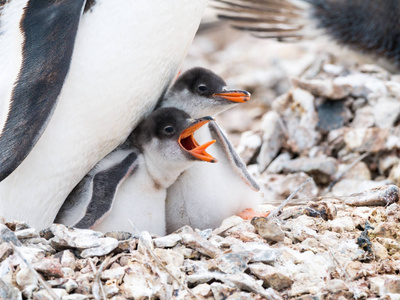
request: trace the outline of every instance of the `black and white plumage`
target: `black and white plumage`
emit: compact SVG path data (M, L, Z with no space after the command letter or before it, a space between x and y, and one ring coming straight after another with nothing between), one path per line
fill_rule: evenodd
M38 228L48 226L53 220L63 202L72 189L97 162L124 141L138 122L151 112L176 75L194 36L207 1L175 0L171 1L155 0L78 0L74 1L10 0L0 2L0 125L2 129L0 142L0 214L10 220L23 220Z
M216 143L209 151L212 156L219 160L217 164L196 164L187 169L168 190L166 204L166 212L167 232L171 232L185 225L189 225L195 228L204 229L217 227L225 218L238 213L247 208L254 208L262 202L258 184L248 172L245 165L226 136L217 123L213 121L196 132L195 136L198 141L215 139ZM238 90L230 90L223 79L209 70L201 68L193 68L181 75L169 90L160 104L160 107L176 107L185 111L195 118L205 114L214 116L221 112L238 104L250 100L249 92Z
M197 140L202 142L216 139L216 143L208 150L212 156L218 159L217 164L193 164L178 177L170 176L175 182L168 182L169 186L165 207L166 223L168 232L184 225L190 225L201 228L215 227L225 218L247 208L254 208L261 199L258 193L259 187L251 175L247 172L246 167L223 132L215 122L211 121L208 125L197 130L195 134ZM101 208L104 202L112 202L118 203L126 201L121 199L136 199L128 195L137 191L137 179L130 179L130 177L118 176L118 181L114 182L110 174L115 171L123 174L128 167L124 161L126 149L138 138L134 133L126 142L106 157L78 184L62 207L55 222L87 228L93 225L78 221L89 210L87 203L92 203L94 213L86 214L92 217L102 217ZM237 104L250 100L250 94L245 91L228 89L223 79L209 70L202 68L193 68L180 75L176 81L159 104L160 108L155 111L176 107L197 118L209 114L216 114ZM155 226L154 222L160 227L161 218L142 218L136 221L139 228L149 230ZM113 197L109 197L102 185L112 187ZM114 229L108 224L103 224L100 230L107 231ZM108 178L109 182L100 182L100 178ZM159 166L165 166L165 162L161 161ZM135 207L136 203L132 203L129 207ZM147 176L139 174L135 176Z
M364 53L371 54L379 58L383 57L400 67L400 25L399 21L400 13L400 2L396 0L387 0L383 1L375 0L267 0L260 1L256 0L213 0L213 4L219 11L219 17L223 20L228 21L234 28L251 32L255 36L265 38L272 38L282 41L295 41L307 38L313 38L317 35L326 34L338 43Z
M132 231L131 220L139 230L146 230L161 235L165 234L165 200L167 188L177 179L180 174L197 160L213 161L213 159L205 150L213 141L200 145L193 139L193 132L210 121L212 117L204 117L194 120L186 113L175 108L163 108L155 111L134 130L125 143L100 162L96 166L76 188L64 204L57 216L55 222L82 228L90 228L104 232L111 231Z

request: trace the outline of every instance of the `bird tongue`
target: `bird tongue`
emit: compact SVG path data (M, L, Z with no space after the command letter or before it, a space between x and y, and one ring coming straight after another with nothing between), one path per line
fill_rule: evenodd
M201 145L197 142L193 135L194 132L210 121L210 119L198 119L198 121L182 132L179 138L179 143L182 148L196 158L205 161L214 163L218 161L212 156L205 150L211 145L217 141L215 140L210 141Z

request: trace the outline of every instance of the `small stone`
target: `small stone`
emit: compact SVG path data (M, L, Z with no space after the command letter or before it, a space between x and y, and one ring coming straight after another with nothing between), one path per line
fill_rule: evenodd
M23 296L27 298L28 299L32 299L33 297L33 293L38 290L38 286L36 285L28 285L24 287L22 291Z
M247 265L250 260L250 255L246 252L238 252L234 253L227 253L220 256L215 259L215 263L218 268L218 269L227 274L230 274L242 272L248 268L248 265Z
M374 252L376 259L379 260L385 259L389 257L389 255L387 252L386 248L376 241L373 241L372 244L372 248Z
M390 180L397 185L400 185L400 162L395 165L394 165L390 171L388 178Z
M0 244L5 242L8 243L8 242L12 243L17 246L21 246L22 245L20 241L18 239L14 232L11 231L6 225L0 224Z
M85 258L95 256L101 256L109 254L112 251L116 248L117 248L119 244L117 239L106 237L108 238L99 238L98 240L100 244L99 246L91 248L86 249L81 252L81 256Z
M341 217L330 221L329 220L327 224L332 228L332 231L340 233L348 231L351 231L355 229L355 224L352 218L350 217Z
M300 79L295 78L297 79L293 79L293 84L298 87L311 92L314 96L326 98L331 99L342 99L350 95L352 88L351 86L341 81L331 80L314 79L310 80Z
M36 300L53 300L53 297L46 291L48 290L41 290L35 293L33 299ZM66 296L68 296L67 292L64 289L54 288L52 290L60 299Z
M63 249L70 248L85 249L89 248L98 247L101 245L100 238L103 234L95 231L84 229L68 228L63 225L59 224L53 224L50 228L51 232L53 233L54 237L50 239L52 247Z
M105 293L107 298L110 298L118 294L119 293L119 289L116 283L112 283L114 284L106 284L104 287Z
M38 232L33 228L26 228L28 229L23 229L15 232L15 234L20 240L23 239L34 238L38 238L39 236Z
M16 288L11 285L12 284L8 285L5 281L4 282L0 276L0 299L4 299L6 300L11 299L22 300L22 293Z
M266 287L270 287L276 290L280 291L284 289L288 288L293 284L293 280L281 272L276 268L260 263L256 263L258 264L253 264L249 265L250 271L259 278L263 280Z
M161 248L171 248L177 245L180 240L182 239L180 235L175 233L162 237L157 238L153 240L154 243L156 247Z
M261 127L262 131L263 131L262 144L257 160L260 173L264 171L276 156L280 150L286 138L285 133L283 126L283 122L278 113L274 111L270 111L265 115L264 115Z
M66 267L70 268L74 270L76 266L76 262L75 255L69 250L64 250L61 259L61 263L62 267L66 268Z
M15 225L15 231L18 231L30 228L29 224L27 222L23 222L23 221L21 222L17 222Z
M284 240L285 235L281 228L273 221L262 217L256 217L251 220L251 223L255 228L258 234L262 237L268 241L275 242L280 242Z
M385 280L385 288L388 293L391 293L400 294L400 280L399 276L393 275L388 275L386 279Z
M32 285L37 286L38 282L38 281L35 275L30 271L28 267L22 267L16 276L16 281L18 285L24 288L25 287L29 285Z
M60 263L58 259L53 258L49 257L50 258L44 258L32 264L32 267L37 271L47 276L62 277L63 277L63 273L61 269L62 268Z
M318 126L317 124L319 130L325 133L336 129L341 128L352 118L352 114L346 104L345 100L339 100L333 101L329 100L325 100L317 105L317 110L319 119Z
M69 277L74 275L74 269L72 269L68 267L65 267L61 268L61 270L63 274L64 277Z
M156 292L147 278L148 276L148 272L145 266L138 262L133 262L129 264L129 269L123 278L123 282L120 288L123 293L127 298L140 299L150 299L154 298Z
M106 270L104 270L101 274L101 279L104 280L110 280L114 279L118 281L119 280L124 276L126 268L124 267L116 267L118 268L113 268Z
M371 173L366 163L362 162L358 162L357 164L351 167L351 169L347 169L349 168L349 164L340 164L338 170L338 174L340 174L345 171L344 176L341 178L346 179L350 179L367 180L371 180Z
M64 283L60 286L65 289L68 294L69 294L78 288L78 284L73 280L72 279L68 279L67 282Z
M366 128L374 126L375 122L374 114L374 110L373 107L369 106L365 106L355 111L355 116L352 122L351 123L351 127L356 128Z
M62 300L89 300L90 298L88 296L80 294L71 294L73 295L64 296L63 295Z
M337 209L335 205L333 203L325 201L320 201L318 202L309 202L304 210L304 214L308 216L317 217L319 217L325 220L325 221L332 220L337 216ZM310 208L312 210L312 214L310 210Z
M372 292L378 295L379 296L383 296L385 293L385 279L381 277L370 277L369 279L368 277L371 292Z
M167 265L175 267L180 267L182 266L184 261L184 257L182 254L171 249L161 249L157 248L153 251L161 261L165 262Z
M304 172L312 177L317 183L326 184L330 182L337 171L338 164L335 158L329 157L316 157L314 158L299 158L288 161L283 162L283 171L289 173Z
M273 264L278 258L281 254L281 250L273 249L267 244L263 244L251 242L247 243L234 244L230 246L233 253L238 252L246 251L250 256L250 262L261 262L269 264Z
M54 279L46 281L49 286L52 287L58 287L67 282L69 280L65 278L57 278L55 279Z
M210 228L208 229L201 230L197 229L195 230L200 236L207 240L212 236L213 230Z
M192 292L197 295L204 297L208 297L212 295L211 288L211 286L207 284L200 284L198 285L192 289Z
M11 245L8 243L0 243L0 264L3 261L13 253L13 249Z
M212 244L212 243L205 239L200 236L199 234L195 233L193 229L188 226L185 226L180 229L176 232L181 236L182 240L182 243L191 248L198 251L199 252L212 258L214 258L220 254L221 254L221 251Z
M260 132L247 131L243 132L240 138L239 144L237 147L237 152L242 159L245 164L249 164L260 148L262 144L262 138Z
M351 261L346 264L345 269L351 280L355 280L361 277L362 277L362 272L359 271L362 271L363 267L362 263L358 261Z
M153 250L154 250L154 243L152 238L149 232L145 231L144 230L141 234L141 238L139 239L138 248L139 253L144 254L148 253L148 249Z
M333 279L327 282L327 289L330 293L335 294L337 294L348 290L348 288L346 284L343 280L337 279Z
M400 115L400 102L398 99L386 97L381 97L374 107L374 113L375 123L378 127L382 128L386 128L393 127L395 123L398 119Z
M104 234L104 237L109 237L117 239L119 241L124 241L129 240L134 238L134 236L132 233L123 231L111 231L113 232L108 232Z
M210 287L213 294L214 299L217 300L222 300L226 299L231 295L237 291L237 289L228 285L215 282L216 283L212 283Z
M292 228L293 238L301 242L309 238L316 238L317 236L317 235L316 231L306 226L300 226L302 225L297 226L293 226Z
M400 191L398 187L394 185L387 185L371 189L361 193L353 194L345 198L345 202L347 205L358 206L386 206L399 201L399 197Z

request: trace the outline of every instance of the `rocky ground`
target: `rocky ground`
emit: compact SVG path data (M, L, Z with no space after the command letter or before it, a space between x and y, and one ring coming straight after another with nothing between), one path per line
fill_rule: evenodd
M225 220L218 229L200 231L186 226L167 237L157 237L145 232L103 234L88 230L78 230L56 225L40 232L23 223L0 223L0 299L270 299L400 299L400 207L399 202L400 166L400 77L376 65L369 63L322 43L284 45L268 41L254 39L246 35L225 29L197 36L184 67L201 66L210 68L225 79L231 87L246 89L253 93L252 100L216 117L217 121L227 132L262 188L264 203L260 210L274 211L269 217L247 220L234 216ZM308 179L308 183L279 211L273 210Z

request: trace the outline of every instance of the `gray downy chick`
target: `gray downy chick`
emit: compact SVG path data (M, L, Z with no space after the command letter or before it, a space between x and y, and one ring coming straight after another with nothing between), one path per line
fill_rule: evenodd
M155 111L136 128L123 145L119 147L97 164L91 171L78 185L70 195L61 208L55 220L56 223L61 223L79 228L89 228L103 232L112 231L133 231L130 219L139 230L145 230L160 235L165 235L165 201L167 188L176 181L179 175L196 161L200 160L214 162L214 158L206 152L206 148L215 141L210 141L200 146L194 138L193 133L213 118L209 117L193 119L186 113L175 108L163 108Z
M261 203L261 196L258 185L248 172L245 165L224 133L214 120L207 125L197 131L195 135L196 139L200 141L215 139L216 143L209 151L212 156L218 159L218 164L195 164L185 171L172 186L168 188L166 204L166 211L167 233L172 232L185 225L189 225L198 229L217 228L225 218L238 213L247 208L254 208ZM215 115L240 103L244 103L250 99L250 92L239 90L230 90L223 79L211 71L203 68L193 68L180 75L161 102L158 107L176 107L183 110L195 118L204 115Z

